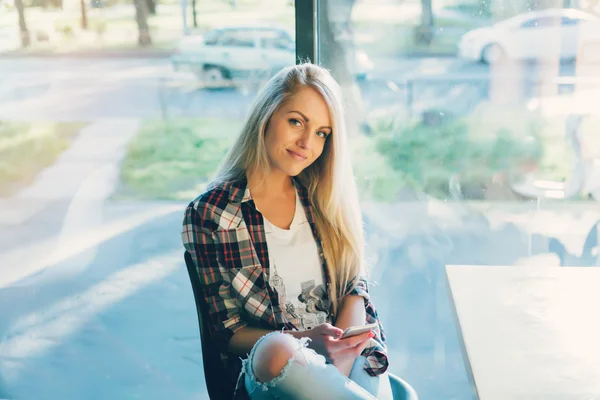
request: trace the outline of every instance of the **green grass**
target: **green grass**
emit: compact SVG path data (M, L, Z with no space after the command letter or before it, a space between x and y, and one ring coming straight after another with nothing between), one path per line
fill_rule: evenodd
M144 199L189 200L196 196L212 178L219 164L241 129L242 122L219 119L199 118L195 119L164 121L146 121L129 147L121 171L121 186L114 198L125 199ZM352 150L354 158L354 171L363 200L392 200L399 188L397 173L388 166L376 151L374 138L360 135L352 139Z
M39 172L52 164L61 153L69 147L74 137L86 124L81 122L40 122L30 123L0 122L0 196L9 196L31 183Z
M394 170L389 164L385 158L381 156L376 147L377 141L375 137L362 135L359 135L351 139L351 146L353 165L353 170L361 201L372 201L391 202L397 199L397 195L400 189L407 184L404 179L402 174Z
M386 128L385 120L379 122L372 135L356 135L350 140L353 162L353 168L362 201L396 201L400 192L407 187L444 198L449 177L459 170L466 180L472 179L476 182L487 179L495 172L516 165L521 160L538 159L540 177L560 180L568 175L570 164L564 139L556 121L540 119L537 115L519 110L484 105L457 123L442 128L405 125L392 132ZM242 122L211 118L146 121L129 147L121 171L122 184L115 198L142 199L189 200L195 197L212 178L218 166L240 130ZM527 143L528 134L539 139L533 146ZM598 120L585 128L591 133L598 124Z
M221 160L241 128L241 121L211 118L194 118L196 119L160 120L151 120L143 123L138 134L129 146L121 171L122 185L115 197L119 198L188 200L194 197L213 176Z
M536 177L557 180L565 179L570 172L569 148L564 139L564 131L560 129L561 124L557 121L545 119L534 113L518 109L484 104L468 115L439 126L426 126L419 123L394 129L385 129L383 122L375 134L378 142L376 147L396 173L397 181L393 183L396 187L409 186L438 198L448 198L448 181L455 173L459 173L463 184L473 186L489 183L498 172L505 172L514 177L523 175L524 168L534 164L538 166ZM591 125L587 130L592 131Z

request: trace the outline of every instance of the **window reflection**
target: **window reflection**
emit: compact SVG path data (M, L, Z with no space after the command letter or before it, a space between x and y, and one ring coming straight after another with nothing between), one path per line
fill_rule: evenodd
M182 398L205 394L194 304L185 270L174 266L171 252L180 250L178 234L182 207L207 184L236 133L257 90L273 72L295 61L293 2L279 0L206 1L175 2L26 2L0 1L0 52L9 55L0 61L0 397L29 399L48 392L59 398L86 398L92 392L106 398ZM600 118L597 107L600 42L599 10L590 3L567 9L545 2L421 2L334 0L318 2L319 62L330 69L345 89L357 180L361 191L372 270L373 296L387 330L394 373L408 380L424 399L467 399L471 393L449 308L443 272L444 264L600 266L598 234L600 187Z
M354 162L361 194L372 265L373 295L387 329L392 357L392 372L410 381L423 399L471 399L472 389L465 370L444 281L444 264L502 265L594 266L598 264L597 202L600 184L598 114L588 102L597 92L597 62L592 55L600 25L597 9L559 8L555 5L496 4L492 6L477 3L432 6L426 2L411 4L388 1L369 2L340 0L319 7L319 61L344 82L351 108L361 103L363 112L355 115ZM374 65L363 82L350 74L357 65L348 54L362 50ZM431 13L433 18L421 18Z
M182 211L206 185L235 135L256 92L274 71L294 62L294 2L277 0L221 1L190 0L182 2L143 0L127 3L111 1L28 2L0 0L0 235L0 398L40 399L135 398L153 399L186 398L207 399L194 298L183 262L180 234Z

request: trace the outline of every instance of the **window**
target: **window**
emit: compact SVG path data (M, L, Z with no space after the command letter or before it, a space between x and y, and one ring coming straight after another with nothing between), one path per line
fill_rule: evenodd
M562 25L565 26L569 26L578 25L581 21L581 19L569 17L562 17Z
M600 266L597 226L599 213L600 116L596 102L598 95L596 50L571 46L567 36L550 49L527 41L534 28L577 24L578 18L543 17L526 20L506 38L489 43L461 42L462 35L479 38L479 29L511 18L529 15L528 2L440 2L430 11L413 2L378 0L367 1L203 0L181 12L180 2L162 2L153 15L136 17L132 3L87 10L89 28L82 34L80 17L68 17L50 1L44 15L53 26L42 27L36 7L26 7L23 17L31 35L19 38L18 11L11 7L1 12L0 52L11 52L29 39L28 54L43 55L52 50L72 57L0 57L0 350L0 397L34 399L44 392L65 400L90 398L123 399L207 398L193 295L184 266L179 233L183 209L208 183L241 128L247 111L264 79L242 69L293 58L260 57L260 51L241 51L249 57L236 57L236 50L256 48L289 49L330 69L344 91L349 139L364 218L372 297L387 333L392 371L414 386L422 400L472 399L444 279L445 264ZM228 45L229 58L211 50ZM174 47L185 38L192 38L190 46Z
M222 34L221 31L212 31L208 33L207 33L205 37L205 45L210 46L216 45L222 40L221 38Z
M38 6L25 6L24 18L31 36L27 52L38 56L52 50L70 57L34 59L1 57L0 69L0 398L77 400L82 399L208 399L203 373L201 348L194 299L185 267L179 231L185 206L203 190L237 133L263 78L245 76L238 69L254 62L236 57L236 50L254 49L254 37L248 23L278 24L293 32L295 8L288 0L241 1L197 0L194 18L191 0L182 16L181 2L161 3L147 19L149 30L137 27L134 2L113 5L114 1L105 1L102 9L92 9L87 1L88 31L82 31L80 17L57 7L58 2L49 1L40 19ZM0 54L20 48L18 10L0 4ZM230 58L212 49L227 42Z
M560 19L556 17L544 17L532 19L522 23L521 28L535 28L554 27L558 26Z
M366 224L365 230L372 268L373 298L389 338L389 349L395 360L390 370L412 384L422 399L472 399L472 388L468 378L445 283L445 264L566 266L573 265L600 265L594 224L600 220L596 207L600 197L600 186L593 194L579 184L596 176L594 164L600 155L600 115L592 105L599 88L583 75L594 76L595 65L574 54L567 35L545 47L544 42L527 35L538 28L560 27L559 17L532 18L519 25L532 30L503 30L503 20L530 12L524 7L510 11L477 6L442 6L436 13L457 13L454 21L433 20L431 26L423 26L420 11L412 18L407 17L408 4L383 1L361 2L318 2L317 47L319 62L331 70L344 89L356 177ZM481 37L480 27L491 27L485 42L461 42L462 36ZM574 64L560 61L576 58Z
M248 47L250 48L255 46L254 36L252 30L231 30L227 31L224 31L218 43L223 46L234 47Z
M261 48L269 48L283 50L294 50L294 44L290 37L285 32L272 30L266 31L258 31L258 35L260 38Z

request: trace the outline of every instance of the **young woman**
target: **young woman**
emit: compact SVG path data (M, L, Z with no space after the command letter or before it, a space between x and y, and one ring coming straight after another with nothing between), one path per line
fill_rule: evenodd
M260 92L250 111L241 134L225 158L214 182L187 207L181 236L186 250L194 261L209 310L211 328L231 377L231 382L254 399L357 399L392 398L387 372L388 365L384 334L376 312L370 300L364 275L363 235L361 213L350 161L344 122L343 99L339 86L326 69L307 63L284 69L274 76ZM350 338L341 338L344 329L376 322L377 329Z

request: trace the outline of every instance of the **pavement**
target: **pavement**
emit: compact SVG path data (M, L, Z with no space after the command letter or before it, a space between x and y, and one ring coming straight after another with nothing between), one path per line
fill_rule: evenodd
M46 266L51 265L54 257L64 257L63 253L69 254L77 238L86 233L100 230L104 222L102 213L104 204L119 184L120 164L125 154L126 146L138 131L139 121L132 119L124 120L104 120L92 123L84 128L76 137L70 148L61 154L54 164L41 172L32 184L12 197L0 199L0 226L6 234L2 235L5 240L15 237L24 226L29 235L22 234L20 238L22 242L18 244L11 240L8 248L0 254L0 265L4 266L0 278L0 288L9 286L32 274L42 272ZM36 229L36 219L58 203L67 204L66 211L50 225L45 215L40 219ZM31 241L49 225L59 231L54 233L54 239L40 242ZM46 254L42 260L33 260L30 254ZM77 268L84 268L86 264L80 262Z

